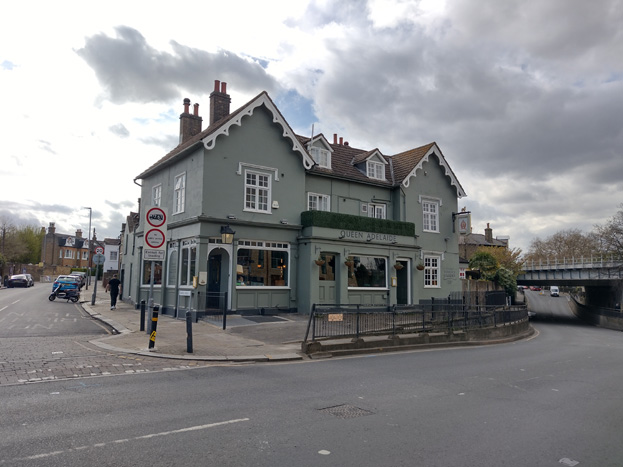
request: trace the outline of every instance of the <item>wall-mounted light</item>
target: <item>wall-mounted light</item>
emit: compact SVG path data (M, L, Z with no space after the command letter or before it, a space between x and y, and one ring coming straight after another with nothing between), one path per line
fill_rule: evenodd
M286 219L282 219L281 218L280 223L286 225L288 224L288 220Z
M236 216L232 214L228 214L227 217L227 219L234 220L238 218Z
M232 244L235 232L231 229L229 225L225 226L221 226L220 232L221 234L221 239L223 244Z

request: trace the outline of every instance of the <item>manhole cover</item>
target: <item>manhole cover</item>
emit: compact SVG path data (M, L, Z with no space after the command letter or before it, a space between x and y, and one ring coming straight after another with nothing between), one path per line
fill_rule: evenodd
M319 410L322 412L330 414L339 418L347 419L350 418L354 418L373 414L373 412L350 405L339 405L337 406L327 407Z

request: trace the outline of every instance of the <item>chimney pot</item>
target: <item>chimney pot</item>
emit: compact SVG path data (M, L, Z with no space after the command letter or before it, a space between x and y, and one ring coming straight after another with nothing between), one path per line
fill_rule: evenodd
M215 89L210 95L210 113L209 124L211 125L230 114L230 108L231 98L226 92L226 82L221 83L219 80L215 80Z
M202 119L198 114L198 104L194 104L194 115L189 114L189 107L191 102L189 98L185 98L183 102L184 104L184 111L180 116L180 126L179 145L201 132L202 128Z
M333 141L334 139L333 144L337 144L337 140L338 136L335 132L333 136L333 138L334 136Z
M343 145L343 137L340 137L339 140L339 144L342 145Z

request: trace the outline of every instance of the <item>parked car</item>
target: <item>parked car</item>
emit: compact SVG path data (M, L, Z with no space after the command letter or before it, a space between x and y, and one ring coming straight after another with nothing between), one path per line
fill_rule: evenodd
M18 275L14 275L9 278L7 286L10 288L19 287L30 287L32 279L31 278L29 279L26 274L20 274Z
M68 275L78 278L80 283L80 287L84 286L86 282L86 273L77 271L71 273Z
M29 282L29 287L32 286L34 286L34 281L31 275L32 274L24 274L27 278Z
M80 280L78 277L69 275L59 275L54 282L52 287L52 291L56 290L60 285L60 290L64 290L75 289L79 290L81 288L80 284Z

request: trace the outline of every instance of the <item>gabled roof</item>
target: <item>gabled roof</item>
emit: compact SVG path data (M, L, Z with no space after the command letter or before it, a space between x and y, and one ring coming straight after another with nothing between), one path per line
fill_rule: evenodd
M401 184L408 188L412 178L416 176L417 169L421 168L423 163L427 162L431 155L436 155L445 171L445 175L450 179L450 183L456 187L458 197L465 197L465 193L438 146L435 142L391 156L384 156L377 148L370 150L357 149L345 144L330 144L333 151L332 156L331 170L316 165L309 170L310 173L323 174L356 181L366 182L383 186L394 187ZM385 180L380 180L370 178L355 166L375 156L386 163L385 172ZM305 145L309 143L310 138L298 135L299 140Z
M331 152L333 152L333 150L329 142L321 132L319 135L313 136L313 138L307 142L306 147L307 148L309 149L311 145L318 142L322 142L324 147Z
M451 185L455 186L457 190L457 196L461 198L466 196L466 194L454 173L436 143L434 142L427 145L400 153L391 157L394 163L396 178L403 186L408 187L412 177L415 178L417 170L422 168L423 164L428 161L431 155L435 155L439 160L440 165L445 169L445 174L450 180Z
M388 164L387 160L384 157L380 151L376 147L375 149L362 153L354 157L352 163L355 165L376 158L384 164Z
M333 144L327 142L332 151L331 160L331 169L325 168L315 165L307 170L309 173L327 175L348 180L356 181L373 184L386 187L392 187L392 183L391 168L389 164L385 165L385 180L374 179L370 178L352 163L363 154L367 154L366 158L375 152L355 148L345 144ZM310 138L298 135L299 140L305 147L309 142ZM379 155L382 160L387 160L382 156L379 151Z
M204 130L178 146L134 179L142 179L171 164L183 158L190 150L194 150L201 142L207 151L213 149L216 144L217 137L221 135L228 136L230 129L233 125L242 126L244 116L252 116L258 107L265 106L272 115L274 123L278 123L283 129L282 136L289 139L292 143L292 151L299 152L304 166L307 170L314 165L314 161L303 146L281 113L265 91L263 92L235 111L215 122Z

